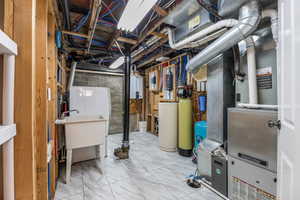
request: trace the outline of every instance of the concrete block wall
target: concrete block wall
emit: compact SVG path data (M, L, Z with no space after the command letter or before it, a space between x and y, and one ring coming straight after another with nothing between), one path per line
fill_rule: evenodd
M123 132L123 99L124 95L123 90L123 77L121 76L104 75L100 74L88 73L76 72L74 80L74 86L78 86L99 87L106 87L110 88L111 94L111 102L112 110L110 124L110 134L119 133ZM131 131L136 131L137 129L137 116L135 115L131 115L130 118L130 125Z

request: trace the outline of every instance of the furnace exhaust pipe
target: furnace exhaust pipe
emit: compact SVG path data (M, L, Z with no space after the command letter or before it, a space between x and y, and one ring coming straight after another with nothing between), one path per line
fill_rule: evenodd
M77 62L73 61L75 62L72 62L70 73L69 77L68 86L68 91L70 91L70 90L73 85L75 75L77 64Z

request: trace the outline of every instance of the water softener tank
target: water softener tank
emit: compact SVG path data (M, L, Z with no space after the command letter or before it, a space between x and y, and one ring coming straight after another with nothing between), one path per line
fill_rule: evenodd
M178 111L179 119L178 123L179 127L179 135L178 140L179 138L179 144L178 151L180 155L188 157L192 155L192 150L193 146L192 139L193 138L192 133L192 103L191 99L185 99L181 98L182 99L179 99L179 107Z

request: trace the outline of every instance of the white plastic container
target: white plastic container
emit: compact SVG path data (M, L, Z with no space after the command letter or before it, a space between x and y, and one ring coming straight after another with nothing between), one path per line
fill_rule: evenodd
M177 147L178 135L177 120L178 104L176 103L159 103L159 145L161 150L166 151L176 151Z
M199 148L197 152L197 165L199 175L211 178L211 153L216 149L221 146L221 144L211 140L207 139L205 139L199 144Z
M139 132L147 132L147 122L145 121L139 121Z

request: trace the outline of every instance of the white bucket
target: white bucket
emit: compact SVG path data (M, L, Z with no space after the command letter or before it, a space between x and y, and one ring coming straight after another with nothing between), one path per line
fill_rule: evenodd
M147 122L145 121L139 121L139 132L146 132L147 130Z

